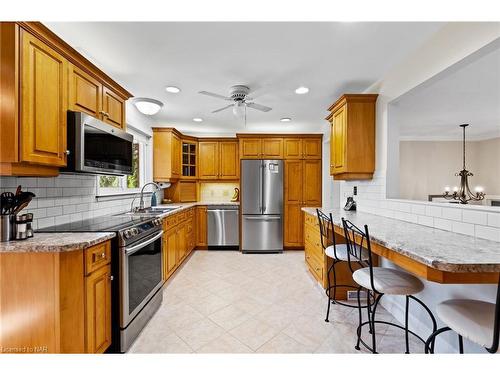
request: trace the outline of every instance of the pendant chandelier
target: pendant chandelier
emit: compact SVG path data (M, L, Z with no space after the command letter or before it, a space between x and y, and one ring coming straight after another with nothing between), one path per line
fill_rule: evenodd
M458 201L457 203L464 204L468 204L469 201L479 201L484 199L485 195L481 187L475 187L475 193L471 192L469 187L468 178L474 175L466 169L466 140L465 135L466 127L470 124L463 124L459 125L463 130L463 169L454 175L460 177L460 187L453 187L453 192L450 192L450 187L445 187L445 192L442 196L446 199Z

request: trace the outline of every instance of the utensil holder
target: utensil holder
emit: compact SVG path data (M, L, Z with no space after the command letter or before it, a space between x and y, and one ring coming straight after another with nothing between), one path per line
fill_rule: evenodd
M0 242L5 242L10 241L13 237L13 228L12 215L6 215L2 214L1 216L0 214Z

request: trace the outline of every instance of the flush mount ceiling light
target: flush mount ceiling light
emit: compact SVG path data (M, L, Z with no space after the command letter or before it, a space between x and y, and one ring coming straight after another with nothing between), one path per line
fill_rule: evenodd
M134 100L134 104L138 110L142 113L146 115L154 115L158 113L163 106L163 103L157 100L149 98L135 98Z
M201 122L204 120L201 118L193 118L192 120L195 122Z
M295 91L296 94L305 94L309 92L309 88L302 86L300 87L298 87Z
M175 86L168 86L164 89L168 92L171 93L179 93L181 91L180 88L179 88Z
M280 121L283 122L290 122L291 120L291 118L290 118L284 117L286 118L281 118Z

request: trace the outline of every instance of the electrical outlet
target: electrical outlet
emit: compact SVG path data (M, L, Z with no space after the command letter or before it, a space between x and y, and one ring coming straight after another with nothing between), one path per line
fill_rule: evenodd
M357 194L357 186L354 186L353 189L353 195L356 196Z

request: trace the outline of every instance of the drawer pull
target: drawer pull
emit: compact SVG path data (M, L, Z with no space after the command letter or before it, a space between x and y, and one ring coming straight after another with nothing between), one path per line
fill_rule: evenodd
M97 262L98 261L106 258L106 254L107 253L103 252L99 254L94 253L93 256L93 262Z

